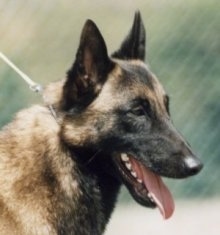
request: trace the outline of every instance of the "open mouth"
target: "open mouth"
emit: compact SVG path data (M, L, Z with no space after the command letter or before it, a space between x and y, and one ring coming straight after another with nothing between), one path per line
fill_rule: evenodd
M122 176L123 181L136 201L141 204L148 207L153 207L151 208L157 207L165 220L171 217L174 211L174 203L173 198L169 190L166 186L162 180L160 176L152 172L149 168L144 165L134 157L131 154L122 153L114 159L117 165L121 176Z

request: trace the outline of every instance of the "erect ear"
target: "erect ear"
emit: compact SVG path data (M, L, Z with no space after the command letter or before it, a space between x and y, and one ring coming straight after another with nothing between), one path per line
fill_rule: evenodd
M76 58L74 63L72 67L67 73L67 79L63 89L63 101L62 105L63 109L67 110L73 108L81 108L85 107L90 104L97 95L106 79L108 74L113 67L113 62L109 59L105 42L100 32L95 23L90 20L87 20L84 26L81 34L80 43L78 50L76 54Z
M122 43L120 49L112 54L113 59L114 58L123 59L139 59L143 61L144 61L145 57L145 40L146 42L145 35L145 29L144 25L142 21L140 12L139 11L135 13L135 15L132 27L128 35Z

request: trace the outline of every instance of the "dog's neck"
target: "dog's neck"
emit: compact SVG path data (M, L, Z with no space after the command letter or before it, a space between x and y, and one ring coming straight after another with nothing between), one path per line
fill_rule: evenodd
M88 148L78 148L66 145L66 150L70 152L72 157L73 162L77 162L78 169L80 173L84 176L89 178L93 178L96 183L92 187L100 191L100 196L101 204L105 208L103 208L105 219L103 222L107 224L115 205L120 188L121 184L110 170L113 168L110 165L114 163L106 161L111 158L107 158L102 152ZM51 114L55 119L58 125L60 126L62 125L63 117L64 113L60 111L61 109L61 105L60 101L62 96L63 87L65 80L64 80L51 84L44 89L44 100L45 104L49 109Z
M73 156L73 160L78 162L79 169L84 175L88 175L95 178L97 183L96 187L100 188L102 204L104 207L106 221L108 221L112 213L121 187L121 183L115 176L113 171L111 171L114 167L112 162L107 160L112 158L109 155L108 157L100 151L96 151L88 148L79 149L81 148L71 148L72 156Z

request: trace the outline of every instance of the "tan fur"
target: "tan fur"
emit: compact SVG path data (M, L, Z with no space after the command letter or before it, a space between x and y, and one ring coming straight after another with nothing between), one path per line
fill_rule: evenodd
M47 108L39 106L33 106L32 108L19 112L12 123L5 127L0 134L0 220L0 227L1 235L8 235L12 234L21 235L42 235L57 234L53 227L53 223L56 219L57 213L56 208L63 205L57 205L59 196L64 192L72 201L77 200L77 195L81 194L77 187L77 183L72 177L70 173L74 167L73 162L68 159L61 149L60 141L58 135L60 128L55 120ZM54 213L49 212L54 211Z
M80 114L71 115L62 110L62 104L64 80L49 85L44 92L45 104L31 107L18 113L13 121L0 132L0 235L59 235L58 229L59 223L71 224L67 231L71 231L70 234L92 234L90 230L95 228L98 234L102 234L114 206L112 201L111 209L104 215L103 195L96 175L92 178L79 170L80 166L76 164L70 146L84 147L88 143L95 146L103 136L108 136L117 121L114 112L136 98L136 97L148 100L154 109L158 118L170 119L164 103L165 92L155 75L150 72L142 62L133 60L126 62L119 61L108 76L99 94ZM130 73L131 79L124 76L122 66L129 68L130 65L137 65L144 68L148 71L149 87L134 79ZM86 228L82 223L88 224L95 210L95 223ZM52 114L47 105L52 105L56 113L56 119ZM90 184L84 187L88 180ZM111 182L114 188L116 182ZM72 228L76 223L76 228ZM93 207L91 211L89 207Z
M80 43L73 65L67 73L66 79L51 84L46 87L43 94L44 104L31 107L18 113L12 122L2 129L0 133L0 235L102 235L113 210L122 182L126 185L136 201L146 206L153 206L147 195L147 188L135 187L138 183L130 179L131 175L124 168L120 155L128 152L129 158L139 162L141 169L148 168L159 174L171 177L181 177L196 173L201 169L202 165L191 158L188 170L183 167L187 163L170 160L169 156L180 154L183 158L193 155L185 142L171 125L168 106L165 102L166 96L164 89L155 76L144 63L145 53L145 30L139 13L137 11L132 28L119 50L113 53L113 58L109 58L104 40L97 27L91 20L87 20L81 34ZM132 156L133 152L139 152L140 156ZM159 150L155 151L155 146L161 144ZM162 170L163 162L167 163Z
M62 215L62 212L70 210L69 205L76 214L83 213L87 213L87 209L78 203L83 194L78 185L78 170L71 158L71 154L63 144L64 140L68 145L73 143L79 146L83 146L88 139L95 141L100 135L94 127L101 118L104 124L103 132L110 130L115 118L102 115L116 106L121 95L111 100L116 84L116 77L120 71L116 69L109 77L108 81L97 98L78 119L73 119L61 111L61 102L63 85L64 81L56 82L45 88L44 97L47 105L52 104L57 115L57 119L54 118L47 106L36 105L30 108L19 112L11 123L4 127L0 134L0 227L1 235L56 235L57 232L54 226L57 222L57 218ZM100 208L100 218L103 216ZM66 197L65 202L62 197ZM112 102L110 106L110 99Z
M18 113L13 122L4 128L0 133L0 227L1 235L48 235L57 234L53 224L59 215L59 210L65 210L67 206L60 198L63 194L71 201L72 209L77 210L77 203L82 193L78 187L77 176L72 172L77 172L73 162L67 156L71 154L65 148L62 143L63 139L69 145L73 143L78 146L82 146L87 142L96 142L100 135L108 132L112 127L115 122L114 117L107 114L118 107L125 105L128 100L140 96L149 100L158 106L158 112L165 113L163 101L163 97L165 93L162 87L154 75L152 74L153 85L154 89L152 90L138 83L133 82L126 87L120 88L119 84L125 79L122 75L121 67L118 64L109 75L106 82L98 96L79 117L72 117L61 112L61 104L62 92L64 80L49 85L44 92L44 98L47 105L52 104L58 116L56 121L46 106L34 106ZM94 128L101 120L104 124L100 133L97 132L97 128ZM135 61L130 61L130 63L145 67L143 63Z

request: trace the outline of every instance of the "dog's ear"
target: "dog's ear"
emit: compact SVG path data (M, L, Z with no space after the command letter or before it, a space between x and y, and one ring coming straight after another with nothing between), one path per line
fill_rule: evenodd
M132 27L128 35L122 43L120 49L112 54L113 59L114 58L123 59L139 59L143 61L144 61L145 57L145 43L146 39L145 32L145 28L139 11L136 11Z
M67 79L63 89L63 99L62 108L66 110L73 108L82 108L87 106L97 95L106 79L108 74L115 64L109 59L105 42L100 32L95 23L90 20L87 20L84 26L81 34L80 43L79 47L77 52L75 61L72 67L67 74Z

